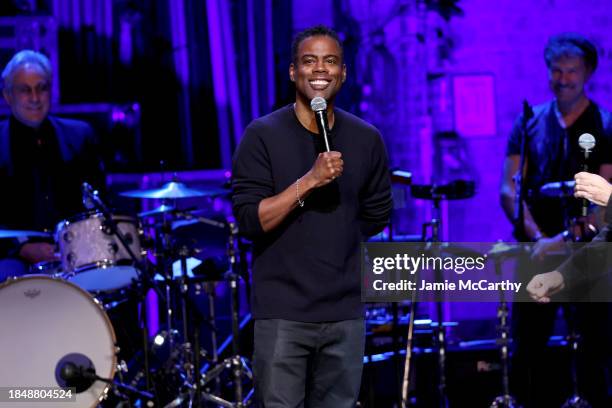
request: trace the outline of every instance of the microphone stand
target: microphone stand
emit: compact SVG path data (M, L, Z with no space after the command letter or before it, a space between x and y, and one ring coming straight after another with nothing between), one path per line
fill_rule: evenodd
M520 149L520 162L518 171L514 177L516 192L515 197L514 220L514 233L515 237L519 242L527 240L524 225L524 211L523 204L525 196L525 179L523 172L525 166L527 153L528 141L527 125L529 120L534 116L533 110L525 99L523 102L523 114L521 124L521 129L522 135Z
M74 387L75 382L86 381L91 381L87 387L81 391L77 391L77 393L86 391L95 381L99 381L108 384L112 387L116 394L118 394L117 390L122 390L153 402L154 395L148 392L141 391L131 386L114 380L109 378L104 378L97 375L95 368L91 367L86 368L81 365L77 365L71 362L67 362L61 369L66 372L65 377L61 377L66 380L66 384L68 388ZM126 397L120 394L117 396Z

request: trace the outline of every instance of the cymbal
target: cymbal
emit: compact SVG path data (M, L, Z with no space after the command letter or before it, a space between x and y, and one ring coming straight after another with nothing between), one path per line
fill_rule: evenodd
M471 180L456 180L449 183L438 185L434 184L430 185L411 185L411 195L416 198L430 200L437 199L450 200L465 199L473 197L475 194L475 182Z
M540 189L540 193L542 196L554 198L561 198L573 196L575 184L575 180L567 180L569 181L551 182L543 185Z
M503 242L496 242L487 253L487 256L494 258L510 258L529 253L530 247L527 245L511 243L510 244Z
M0 230L0 239L7 238L31 237L50 237L50 234L48 233L36 231L18 230Z
M164 204L162 204L156 208L146 211L138 213L138 217L146 217L158 215L174 211L175 207Z
M412 174L411 172L398 169L396 169L391 171L391 180L393 183L405 185L411 185L412 181Z
M223 195L228 193L228 190L220 188L194 189L186 186L184 183L172 181L165 184L160 188L154 189L133 190L120 193L120 195L133 198L156 199L173 199L199 197L209 197Z

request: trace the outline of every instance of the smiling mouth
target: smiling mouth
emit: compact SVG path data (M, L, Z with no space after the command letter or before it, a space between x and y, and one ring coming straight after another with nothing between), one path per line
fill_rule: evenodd
M311 87L312 88L316 90L323 90L327 88L331 82L332 81L319 79L320 80L310 80L309 83Z

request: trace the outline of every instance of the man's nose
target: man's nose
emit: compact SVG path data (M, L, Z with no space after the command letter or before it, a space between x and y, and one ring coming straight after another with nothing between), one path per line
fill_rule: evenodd
M40 102L41 98L42 91L35 88L31 90L30 96L30 100L33 102Z
M570 81L570 74L568 73L564 73L562 72L559 78L559 82L563 85L565 85L569 83Z
M327 72L327 68L323 60L319 61L316 62L314 69L316 72Z

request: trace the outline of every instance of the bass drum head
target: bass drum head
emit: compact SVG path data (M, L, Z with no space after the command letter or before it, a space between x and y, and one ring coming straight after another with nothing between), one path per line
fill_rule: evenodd
M60 361L66 361L67 356L81 356L91 361L98 376L113 379L116 366L115 343L115 334L107 315L90 294L75 285L65 281L47 276L34 275L7 281L0 286L0 360L2 364L0 371L0 384L4 387L60 387L58 377L61 366ZM78 408L85 407L95 407L106 394L109 385L96 380L87 390L76 394L76 401L66 401L58 405ZM48 406L54 403L47 402L27 402L26 406ZM24 406L22 402L15 406Z

